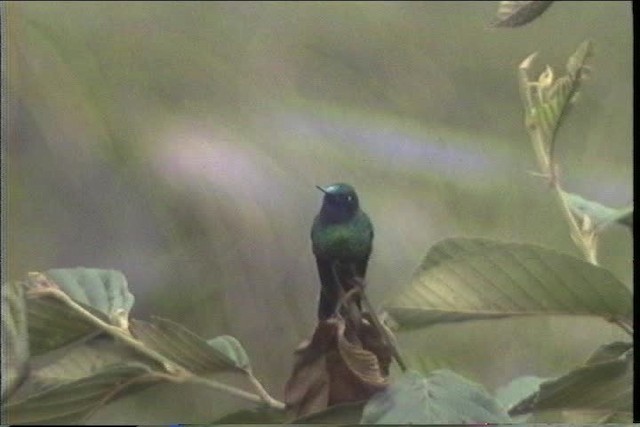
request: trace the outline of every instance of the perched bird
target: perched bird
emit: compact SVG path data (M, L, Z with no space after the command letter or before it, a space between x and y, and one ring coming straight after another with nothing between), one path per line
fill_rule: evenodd
M326 320L334 314L341 294L340 287L346 292L353 286L349 282L355 277L364 278L372 248L372 242L374 234L372 223L366 213L360 209L358 197L355 190L351 185L343 183L337 183L324 188L317 186L324 194L322 206L314 220L311 232L312 249L316 259L321 285L321 291L318 309L318 320ZM360 298L357 302L360 308Z

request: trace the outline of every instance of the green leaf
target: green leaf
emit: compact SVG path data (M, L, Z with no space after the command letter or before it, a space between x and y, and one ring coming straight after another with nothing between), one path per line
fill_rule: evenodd
M225 354L231 361L232 359L234 365L244 370L250 370L250 361L246 352L238 340L235 337L224 335L208 340L207 344L221 353Z
M27 396L20 400L14 401L3 407L3 421L12 424L42 423L50 424L75 423L91 414L97 409L115 397L132 384L138 382L152 382L158 380L146 365L132 363L110 367L87 377L48 388L32 395Z
M618 358L598 363L592 363L578 368L556 379L544 382L539 386L539 391L524 399L510 410L510 415L517 415L532 412L552 410L601 412L603 417L614 413L631 414L633 407L633 351L629 350Z
M29 345L27 325L27 319L24 294L24 289L19 283L4 283L1 290L2 318L2 351L1 366L3 377L1 392L2 403L10 396L26 377L29 365Z
M538 391L540 384L541 384L549 379L532 376L523 376L514 379L507 385L498 389L496 392L496 398L503 408L508 411L512 407L527 397Z
M401 327L408 328L425 327L440 323L530 315L587 315L611 318L631 319L633 294L607 270L571 256L530 244L504 243L482 239L466 239L458 238L444 240L433 247L416 273L409 286L399 292L384 308Z
M438 370L448 370L453 371L471 380L475 380L477 373L472 372L473 370L465 363L458 360L454 360L445 354L438 355L434 355L433 352L426 351L421 353L415 351L413 352L405 352L404 357L410 369L415 371L424 376Z
M121 272L114 270L105 270L79 267L70 269L53 269L46 271L45 275L52 279L65 293L78 302L98 310L106 315L109 319L129 313L136 298L129 292L126 279Z
M31 389L42 389L66 383L88 377L113 366L123 365L136 362L141 365L147 365L150 370L163 371L162 366L137 352L125 344L105 334L82 342L78 342L49 352L43 355L37 356L32 359L32 367L30 377L24 388ZM23 388L18 391L24 393Z
M474 238L452 238L440 241L430 249L422 262L413 274L414 278L426 271L431 269L444 262L469 254L477 253L485 250L498 248L504 243L486 239Z
M440 370L425 378L414 372L407 372L386 390L373 396L365 406L361 422L363 424L438 424L461 423L507 423L511 421L510 417L504 412L499 403L480 386L450 371Z
M590 365L599 363L606 362L617 359L624 355L627 351L633 349L633 343L616 341L609 344L604 345L597 349L587 360L586 365Z
M588 215L594 223L595 227L599 229L603 229L612 224L617 223L628 226L633 231L633 207L629 207L621 209L616 209L608 207L599 203L585 199L578 195L573 193L563 192L563 195L567 201L570 208L575 215Z
M281 424L285 422L287 418L286 411L263 406L258 408L240 410L226 415L210 423L211 426L216 425L255 424Z
M146 367L145 371L150 375L147 381L133 387L113 385L113 390L118 392L106 400L112 400L141 389L151 384L152 371L162 372L162 367L158 364L149 361L144 357L124 344L104 334L81 343L76 343L32 358L31 368L29 377L10 399L8 407L19 412L40 405L56 405L58 400L65 399L69 390L86 391L86 396L76 396L89 406L93 395L96 404L85 412L71 412L67 414L69 422L81 418L105 403L103 395L96 383L86 388L77 388L78 381L91 381L92 377L104 378L103 374L113 369L119 369L127 366ZM54 406L48 415L43 411L42 421L61 416L59 412L68 410L58 406ZM158 376L157 381L163 380Z
M237 340L232 337L224 336L211 340L215 345L211 345L183 326L166 319L154 317L151 323L132 319L130 329L133 335L149 347L195 374L228 371L246 372L249 368L249 362L246 353Z
M536 19L551 5L552 1L537 0L533 1L502 1L500 2L496 20L490 24L495 27L516 27L524 25Z
M25 284L29 290L27 301L29 339L33 354L40 354L63 346L97 331L96 326L90 323L72 308L50 295L36 292L49 287L57 287L88 311L104 321L118 325L126 324L129 312L134 302L134 296L129 292L125 277L119 271L81 268L57 269L47 271L44 275L37 273L30 274Z
M612 412L601 418L597 420L597 424L601 425L606 424L627 424L631 425L633 422L633 413L627 412Z
M29 338L31 348L34 355L42 354L61 347L97 331L96 327L71 309L61 301L48 297L42 298L38 297L34 298L28 297L27 302L27 307Z
M365 401L358 401L360 402L345 403L331 406L321 411L302 417L290 422L290 424L328 424L351 425L359 424L362 417L364 406L368 403Z

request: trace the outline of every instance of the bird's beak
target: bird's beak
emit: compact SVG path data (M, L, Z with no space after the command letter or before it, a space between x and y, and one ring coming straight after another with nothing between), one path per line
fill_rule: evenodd
M327 191L323 188L317 185L316 184L316 188L326 194L327 194Z

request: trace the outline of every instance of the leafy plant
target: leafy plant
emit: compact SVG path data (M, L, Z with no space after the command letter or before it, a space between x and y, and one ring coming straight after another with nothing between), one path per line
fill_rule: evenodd
M25 290L28 329L14 327L14 323L2 324L19 339L28 340L29 346L38 345L39 353L27 361L32 368L28 378L13 394L8 387L6 400L3 392L3 413L9 423L71 422L86 419L105 403L150 385L163 382L196 383L254 402L278 409L284 408L284 404L271 397L253 374L248 357L239 342L234 337L222 336L206 341L180 325L165 319L155 318L150 322L128 319L134 301L123 275L117 271L76 268L29 274L24 282L17 284L3 284L3 292L15 293L15 297L8 299L10 305L20 297L19 290ZM211 379L209 375L223 372L233 373L243 378L254 393ZM19 365L9 369L17 378L26 360L22 350Z
M285 403L274 398L261 384L240 341L226 335L207 340L172 320L155 317L148 321L129 318L135 301L121 272L77 267L29 274L23 282L2 284L3 322L2 345L8 352L2 361L8 380L2 383L2 412L6 423L68 423L88 420L102 405L160 383L198 384L244 400L252 406L224 416L215 423L268 422L394 424L417 423L506 423L537 420L549 414L573 412L596 422L630 422L632 412L633 342L615 342L602 345L584 363L555 378L517 377L493 396L481 386L447 369L408 370L397 375L390 367L393 356L401 364L396 341L374 315L352 322L340 318L319 323L312 338L296 350L294 366L284 391ZM527 57L519 67L519 80L527 128L539 168L536 174L546 179L569 226L570 234L585 260L532 244L463 238L446 239L431 247L409 284L385 305L387 320L397 331L426 328L441 324L542 315L590 316L612 322L632 335L632 292L608 270L598 265L598 236L615 223L633 229L633 207L614 209L565 190L556 153L558 130L575 101L586 72L592 44L587 41L567 60L566 73L558 78L549 66L534 80L528 76L536 54ZM517 27L540 16L552 2L501 2L495 27ZM233 377L247 386L230 385L223 378ZM364 295L370 314L375 313Z
M539 168L537 175L546 178L569 225L571 237L587 261L548 249L528 244L500 242L483 239L447 239L433 246L415 273L411 283L385 306L397 327L406 329L430 327L436 324L529 315L550 315L595 316L614 323L632 336L633 296L630 289L597 263L598 236L611 225L617 223L633 229L632 207L613 209L564 190L560 178L560 168L555 153L557 131L576 96L587 68L585 62L591 51L591 42L585 41L567 61L566 75L556 78L550 66L535 80L530 80L528 75L535 53L526 58L519 68L520 89L525 110L525 125L531 139ZM603 422L612 420L630 422L632 417L633 346L631 342L617 342L602 346L584 364L556 378L519 377L498 392L498 398L516 422L553 413L574 414L580 421Z

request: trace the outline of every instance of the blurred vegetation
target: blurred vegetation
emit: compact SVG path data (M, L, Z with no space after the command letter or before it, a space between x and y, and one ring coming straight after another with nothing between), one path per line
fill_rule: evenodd
M314 185L343 181L353 183L377 230L369 272L369 293L376 303L405 283L430 245L454 234L531 242L577 254L560 212L543 181L526 173L536 165L524 127L516 75L517 64L533 51L544 51L545 62L561 65L582 39L595 41L592 78L584 84L579 103L559 132L557 152L567 190L614 207L628 205L632 198L632 35L630 2L560 2L531 25L510 32L486 29L497 7L493 2L274 3L270 2L5 3L8 66L7 215L8 244L5 265L12 281L30 271L79 265L123 271L137 300L137 317L153 314L179 321L203 336L233 335L242 341L266 387L278 397L291 370L294 347L312 332L319 283L310 249L309 229L321 199ZM518 319L441 326L400 336L400 345L439 366L464 366L464 373L494 389L518 375L552 376L584 360L599 343L624 336L614 327L591 319ZM242 402L193 387L184 391L162 386L112 404L96 415L95 422L126 422L134 417L138 423L197 422L237 408ZM631 287L632 243L625 229L612 229L603 236L600 263Z

